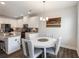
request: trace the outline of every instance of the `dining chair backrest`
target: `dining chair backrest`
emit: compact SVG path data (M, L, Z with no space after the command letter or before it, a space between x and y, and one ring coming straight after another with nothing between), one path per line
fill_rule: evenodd
M27 42L28 46L29 56L31 59L34 55L34 47L31 41L29 39Z
M60 48L61 43L61 39L59 37L56 42L55 48L56 46L55 55L57 55Z
M23 39L23 49L24 55L30 57L31 59L34 55L34 47L31 41L26 39L25 42Z
M39 34L37 33L33 33L35 34L29 34L29 38L30 40L34 40L39 37Z
M47 34L47 37L53 38L53 34Z
M0 48L1 50L4 46L5 49L5 42L1 40L0 41Z

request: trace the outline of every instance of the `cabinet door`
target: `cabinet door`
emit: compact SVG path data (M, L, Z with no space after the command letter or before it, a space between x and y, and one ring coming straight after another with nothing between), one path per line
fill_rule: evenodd
M18 36L19 37L14 37L8 38L8 54L9 54L16 51L20 49L20 37Z

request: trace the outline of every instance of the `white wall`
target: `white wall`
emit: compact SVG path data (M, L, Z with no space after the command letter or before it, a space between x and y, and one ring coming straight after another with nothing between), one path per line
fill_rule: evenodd
M77 8L78 8L77 12L78 10L78 23L77 26L78 24L77 28L78 26L77 30L78 28L77 32L78 30L77 35L77 52L79 57L79 2Z
M51 17L61 17L61 27L59 28L54 28L56 27L52 28L43 28L42 30L42 27L45 27L45 23L42 24L44 25L40 28L41 30L41 31L45 29L46 30L46 34L49 35L53 35L54 38L58 38L60 35L62 38L62 42L61 46L64 47L72 49L76 49L77 47L77 43L76 45L77 41L77 16L76 18L77 14L77 12L76 14L77 10L76 6L72 6L74 7L70 7L59 10L51 11L44 15ZM44 33L45 33L45 32L44 31Z

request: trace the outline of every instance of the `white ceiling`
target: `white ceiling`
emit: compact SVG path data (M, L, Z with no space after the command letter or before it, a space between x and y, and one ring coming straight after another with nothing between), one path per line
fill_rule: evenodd
M76 5L77 3L76 1L47 1L45 2L45 5L43 5L43 2L42 1L5 1L6 4L5 5L2 5L0 4L0 15L3 15L8 17L18 17L23 15L27 15L29 10L31 9L31 14L33 14L33 15L39 15L44 12L44 9L43 8L45 8L45 10L47 12L51 11L52 10L52 11L57 9L66 8L67 7L73 6ZM46 6L44 7L44 6Z

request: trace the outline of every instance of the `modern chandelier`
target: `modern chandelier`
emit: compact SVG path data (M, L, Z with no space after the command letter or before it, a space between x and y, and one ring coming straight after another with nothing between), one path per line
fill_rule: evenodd
M48 21L48 17L42 16L40 17L40 21ZM45 2L47 1L43 1L43 13L45 13Z

